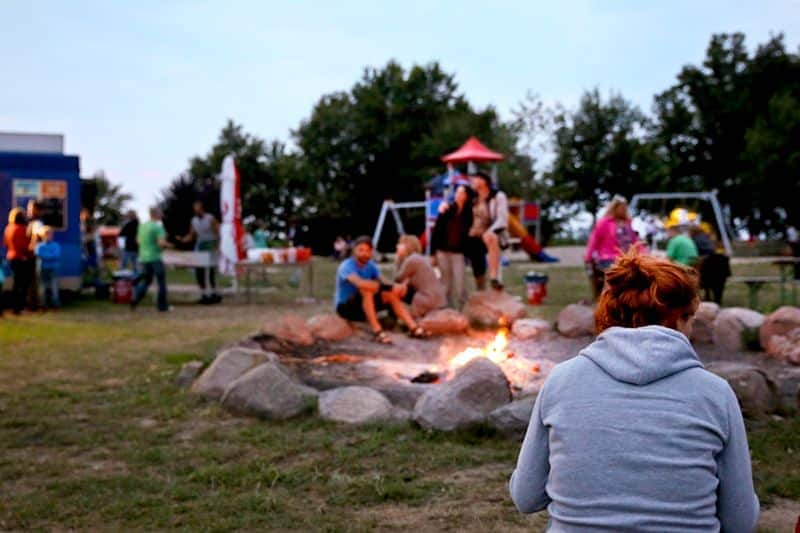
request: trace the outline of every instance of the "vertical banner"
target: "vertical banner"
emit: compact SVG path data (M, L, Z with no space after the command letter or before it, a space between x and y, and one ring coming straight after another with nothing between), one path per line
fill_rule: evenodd
M235 275L236 263L246 257L243 245L243 233L240 196L240 177L233 155L229 154L223 161L220 175L221 187L220 199L221 203L220 246L219 268L220 272L229 275Z

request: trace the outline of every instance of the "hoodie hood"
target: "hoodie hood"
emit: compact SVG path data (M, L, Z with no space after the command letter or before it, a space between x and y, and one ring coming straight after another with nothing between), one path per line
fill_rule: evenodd
M646 385L690 368L703 366L686 336L675 330L660 326L647 326L638 328L613 327L606 330L591 344L582 350L580 354L590 359L608 374L618 381L636 385Z

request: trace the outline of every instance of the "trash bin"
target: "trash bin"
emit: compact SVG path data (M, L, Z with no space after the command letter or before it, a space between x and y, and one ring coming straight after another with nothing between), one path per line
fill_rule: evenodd
M133 297L134 283L134 275L132 271L128 270L116 270L112 276L112 302L119 304L126 304L130 303Z
M524 278L526 289L527 300L529 304L536 305L540 305L547 294L547 289L548 275L538 272L531 271L526 274Z

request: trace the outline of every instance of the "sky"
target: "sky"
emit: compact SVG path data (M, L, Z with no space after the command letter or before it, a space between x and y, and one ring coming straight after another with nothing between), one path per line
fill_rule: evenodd
M0 52L0 131L65 134L65 152L80 155L83 177L102 169L110 179L134 195L134 207L142 213L171 179L187 169L189 157L208 152L229 117L260 138L290 141L290 134L324 93L349 89L367 66L381 67L393 58L406 67L438 61L447 72L454 73L462 91L476 108L493 105L505 118L530 90L546 102L575 106L583 91L597 86L603 92L618 91L648 112L654 94L672 85L682 65L701 63L712 33L742 31L751 50L775 33L785 33L787 47L797 52L800 41L800 0L727 1L707 0L656 2L615 0L533 1L319 1L94 1L0 0Z

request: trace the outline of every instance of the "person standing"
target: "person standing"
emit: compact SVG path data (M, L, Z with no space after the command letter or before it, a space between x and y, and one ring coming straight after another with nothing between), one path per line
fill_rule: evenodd
M447 299L450 306L460 310L466 302L465 278L465 253L467 249L470 228L472 224L472 203L474 199L474 193L467 185L461 185L456 189L453 203L438 215L432 232L431 243L431 251L434 255L434 260L442 275L442 282L446 290Z
M669 259L685 266L695 266L699 256L697 247L694 241L684 232L682 226L670 224L666 226L669 239L667 245L666 254Z
M422 249L420 241L415 235L402 235L399 239L396 247L397 267L395 282L400 285L399 294L403 301L409 304L411 316L416 319L423 317L430 311L445 307L447 301L445 288L436 275L428 259L422 255Z
M168 311L166 277L162 254L164 248L170 247L162 221L162 214L160 208L152 207L149 212L150 217L149 221L139 225L137 236L139 248L139 258L142 274L135 288L133 297L130 304L132 309L136 308L141 300L146 294L154 277L157 281L158 289L156 304L158 310L162 312Z
M626 253L632 246L640 247L638 235L632 227L632 223L628 210L627 200L623 196L615 195L606 209L604 214L597 222L590 235L584 255L584 260L595 300L599 297L603 287L605 272L617 257Z
M44 239L36 245L35 252L40 261L39 270L39 274L41 285L44 290L44 304L45 308L59 308L61 304L59 296L59 281L58 272L60 267L61 251L60 244L54 240L54 229L48 226L44 226L41 230Z
M792 251L793 258L800 260L800 231L793 225L789 225L786 230L786 239ZM794 280L800 280L800 261L794 264Z
M138 233L139 221L137 214L134 210L130 210L127 215L127 218L120 231L120 236L124 238L124 243L120 263L120 268L124 270L129 268L133 273L135 277L139 271L137 266L139 249L137 237Z
M195 241L194 250L198 252L206 252L210 254L210 263L205 267L199 267L195 269L196 282L203 293L198 303L203 304L213 304L221 302L221 297L216 291L216 269L213 265L215 264L220 241L219 230L219 223L213 215L207 212L202 201L198 200L193 203L194 215L192 219L189 233L180 239L184 243Z
M27 231L27 221L24 211L20 208L15 208L10 211L7 225L4 232L4 245L7 251L6 256L13 274L13 281L11 306L14 314L20 314L26 305L26 301L35 273L35 259L31 247L31 241Z

